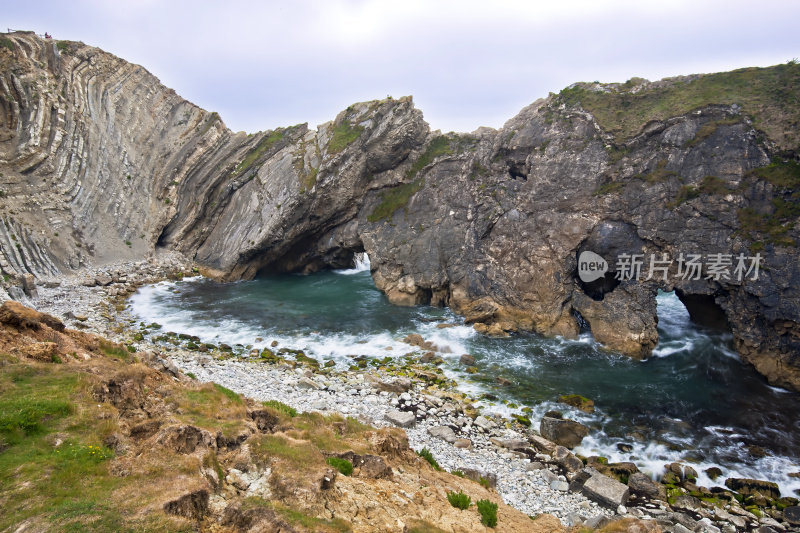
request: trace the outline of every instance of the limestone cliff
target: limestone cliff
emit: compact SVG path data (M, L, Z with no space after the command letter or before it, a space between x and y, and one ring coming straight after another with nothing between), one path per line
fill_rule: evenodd
M0 48L0 186L3 190L0 267L7 274L49 275L112 259L140 257L159 248L178 249L194 259L209 274L222 279L251 278L260 272L307 271L349 265L355 252L368 251L376 284L394 303L448 305L492 335L520 329L571 336L584 324L608 347L640 358L648 355L657 341L656 290L675 290L695 317L714 317L732 331L739 353L775 384L800 390L800 267L798 261L800 66L795 64L649 82L635 78L624 84L578 84L531 104L499 130L482 129L470 134L432 133L409 97L355 104L315 131L301 125L248 135L229 131L218 117L181 99L144 69L79 43L43 41L30 34L6 34ZM666 255L673 260L665 278L615 281L613 270L619 254ZM604 256L613 271L594 283L582 283L577 274L579 253L589 250ZM706 264L698 279L681 278L676 260L682 254L703 254ZM763 259L757 279L733 276L738 254L752 258L757 252ZM711 275L708 262L711 253L731 257L730 279Z

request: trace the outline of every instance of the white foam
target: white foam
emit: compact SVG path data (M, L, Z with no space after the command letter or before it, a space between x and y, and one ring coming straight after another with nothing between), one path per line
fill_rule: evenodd
M349 269L335 270L334 272L344 275L350 275L357 274L361 272L369 272L371 267L369 256L365 251L361 253L356 253L354 258L355 262L354 268Z

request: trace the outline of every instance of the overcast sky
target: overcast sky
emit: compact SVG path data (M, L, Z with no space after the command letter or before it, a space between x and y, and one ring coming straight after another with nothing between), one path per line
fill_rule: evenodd
M624 81L636 75L654 80L667 76L778 64L800 56L800 1L656 1L551 0L545 1L389 0L181 1L131 0L3 1L1 26L50 33L57 39L80 40L142 65L184 97L209 110L219 112L229 128L251 132L304 122L313 127L330 119L353 102L411 94L433 129L471 131L480 126L499 127L524 106L575 81Z

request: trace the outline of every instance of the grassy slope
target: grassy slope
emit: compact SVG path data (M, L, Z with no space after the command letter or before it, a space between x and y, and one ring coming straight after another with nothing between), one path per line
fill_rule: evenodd
M621 142L637 134L649 120L661 120L680 115L710 104L739 104L744 113L753 119L755 127L762 131L783 150L796 150L800 144L800 64L790 63L766 68L746 68L727 72L667 80L639 88L641 80L634 79L624 84L602 86L607 90L596 90L594 84L579 84L561 91L558 96L565 104L579 104L593 114L601 127L615 136Z

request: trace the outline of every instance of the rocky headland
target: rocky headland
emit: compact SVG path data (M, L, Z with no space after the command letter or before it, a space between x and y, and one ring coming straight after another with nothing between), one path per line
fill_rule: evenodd
M656 289L675 290L694 317L710 317L733 333L739 354L775 385L798 390L800 383L797 236L798 197L798 64L650 81L635 78L623 84L580 83L531 104L499 130L484 128L467 135L432 131L408 97L355 104L315 130L300 125L251 134L228 131L220 117L185 101L142 68L82 43L40 39L31 33L4 34L0 54L0 179L3 196L0 265L10 289L27 273L39 277L74 272L81 267L146 257L158 250L178 250L194 261L205 275L227 280L251 278L260 272L305 272L351 264L354 252L369 252L375 284L399 305L426 303L450 306L486 333L500 335L519 329L574 337L583 324L605 346L635 357L647 357L657 341ZM669 270L645 280L647 263L640 279L614 280L614 268L621 253L671 258ZM603 279L584 284L577 275L579 253L589 250L605 257L612 269ZM706 262L697 279L679 273L679 255L701 254ZM732 275L739 255L762 258L757 279ZM733 263L725 276L715 275L707 261L717 253Z
M585 431L552 413L535 432L529 421L482 415L431 366L336 373L296 352L255 353L142 331L125 314L123 297L144 283L199 273L220 280L250 279L261 273L306 272L350 266L356 253L368 252L375 284L397 305L447 305L488 336L524 331L571 337L585 327L608 348L640 359L648 356L658 341L655 297L658 289L676 292L694 319L731 330L739 354L774 385L800 391L800 269L797 252L800 172L798 138L800 66L793 64L623 84L580 83L533 103L498 130L483 128L469 134L432 132L409 97L354 104L314 131L304 124L251 134L230 132L219 117L180 98L143 68L81 43L40 39L29 32L0 35L0 266L3 276L1 297L25 302L55 318L7 304L3 315L6 392L24 386L27 374L57 381L75 370L94 392L76 389L80 413L104 421L97 433L69 434L73 425L38 427L36 446L50 455L67 442L76 461L98 452L111 477L140 481L159 475L149 450L175 454L170 491L144 490L127 513L172 529L187 525L235 530L421 530L473 531L483 526L473 509L468 520L447 502L446 489L497 502L502 531L560 531L564 526L601 527L615 514L630 520L620 527L702 531L797 530L797 502L766 482L731 478L718 491L696 486L691 467L673 463L659 484L642 475L634 465L577 457L567 447ZM42 516L24 499L37 474L16 483L4 499L25 516L22 532L58 527L105 505L89 502ZM616 280L614 267L622 254L671 259L662 275ZM760 258L758 276L715 275L707 259ZM578 258L586 250L600 255L612 268L593 283L580 281ZM697 278L680 275L680 255L701 254L706 262ZM226 403L222 417L192 410L192 396ZM30 436L24 426L10 426L0 445L6 452ZM331 456L358 468L352 479L326 462ZM58 406L42 420L72 416L74 407ZM134 489L109 482L120 502ZM86 333L64 330L64 324L113 339L113 345ZM252 507L264 490L275 504ZM429 466L411 450L431 454Z

